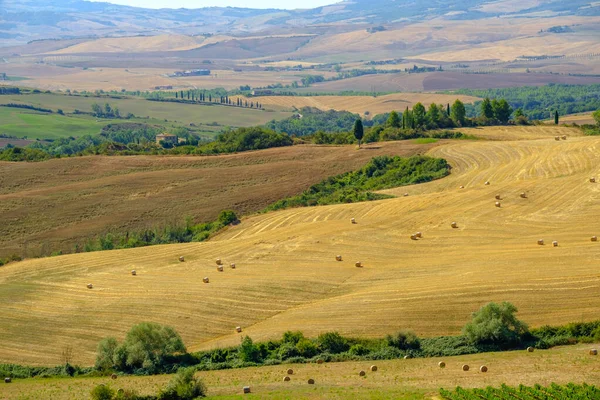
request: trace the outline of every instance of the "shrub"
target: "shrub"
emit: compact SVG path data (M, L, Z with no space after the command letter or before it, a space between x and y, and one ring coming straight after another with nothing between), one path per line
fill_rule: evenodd
M348 352L351 355L358 356L362 356L366 355L371 351L364 346L360 344L356 344L352 346L351 346Z
M279 357L281 360L285 360L294 357L296 357L300 355L298 350L293 344L289 343L284 343L280 346L279 351Z
M415 350L420 348L421 346L419 338L411 331L400 331L393 335L387 335L386 339L388 346L394 347L403 350Z
M218 217L218 221L223 227L236 222L240 220L238 218L234 211L228 210L223 210L225 211L221 211Z
M284 333L282 338L282 342L286 343L290 343L294 345L295 345L303 339L304 339L304 336L302 332L298 331L288 331Z
M246 362L260 362L260 352L257 346L255 346L252 340L249 336L245 336L242 340L238 350L238 356L241 361Z
M349 345L347 339L342 336L337 332L330 332L319 335L317 339L319 349L322 351L334 354L338 354L346 351L349 349Z
M463 334L468 338L471 343L480 344L493 344L505 347L513 346L521 342L522 336L528 332L527 325L517 319L515 315L517 309L513 304L506 302L499 304L491 302L484 306L478 311L474 313L471 321L463 329Z
M307 358L311 358L317 355L319 351L318 346L311 340L303 338L296 344L296 348L301 356Z
M115 391L110 387L106 385L102 384L100 384L92 389L91 394L91 399L94 400L112 400L115 395Z
M100 341L97 347L97 355L96 360L95 367L100 370L107 370L113 368L115 364L115 352L118 347L118 343L116 339L112 337L107 337Z
M157 398L159 400L191 400L206 396L206 387L202 381L194 376L195 370L194 368L181 368L171 380L165 389L160 391Z

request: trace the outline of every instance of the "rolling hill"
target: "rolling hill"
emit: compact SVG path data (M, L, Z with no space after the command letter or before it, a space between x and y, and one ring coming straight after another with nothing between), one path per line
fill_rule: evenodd
M49 364L59 362L62 349L69 344L75 349L75 363L91 364L98 339L110 335L121 337L134 324L147 319L175 326L192 350L240 343L234 327L240 325L255 341L275 337L288 330L302 330L310 337L332 329L347 335L374 337L402 329L411 329L423 337L457 333L472 312L488 301L510 301L520 309L519 316L533 326L597 319L599 278L597 271L600 243L589 240L600 228L594 216L600 212L600 188L588 178L600 175L600 138L579 136L579 130L559 127L508 127L477 130L493 141L454 141L429 149L426 154L447 159L453 168L450 176L436 182L385 191L400 197L382 201L285 210L246 218L209 242L71 255L13 263L0 269L0 298L3 304L0 327L3 343L0 360L7 362ZM237 263L237 268L216 272L214 259ZM423 231L422 240L410 240L411 233ZM356 269L354 262L360 260L365 267ZM139 272L135 278L128 273L133 268ZM567 140L555 140L555 135L565 135ZM343 262L334 261L337 254L343 255ZM210 284L201 283L204 276L210 277ZM181 254L187 259L183 264L177 260ZM454 230L450 225L454 220L459 226ZM92 290L86 288L87 283L95 284ZM359 152L374 154L368 148Z

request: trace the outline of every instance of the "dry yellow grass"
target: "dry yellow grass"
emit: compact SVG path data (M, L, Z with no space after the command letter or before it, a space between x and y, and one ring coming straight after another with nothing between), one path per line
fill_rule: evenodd
M520 384L531 386L537 383L544 385L574 383L598 384L600 380L600 367L595 359L587 354L588 349L595 345L578 345L547 350L536 350L533 354L524 351L473 355L458 357L445 357L446 369L440 369L437 365L439 358L383 361L377 361L378 372L367 372L365 377L359 377L359 371L367 369L374 362L347 362L343 363L286 365L204 372L196 373L206 383L210 398L229 399L240 398L243 386L249 385L256 399L339 399L358 398L381 399L417 398L430 399L438 394L439 388L452 389L459 385L464 388L498 386L504 383L516 386ZM161 375L145 377L120 377L115 382L108 377L100 378L38 379L16 380L10 385L2 385L2 399L40 399L67 400L88 398L91 389L102 382L114 388L133 389L144 395L154 395L160 387L164 387L172 376ZM289 382L282 381L288 367L293 367L294 373ZM478 372L478 365L488 365L489 371L484 374ZM468 372L463 372L460 366L466 363L474 367ZM315 378L315 386L305 384L308 378Z
M588 124L592 125L596 124L596 120L593 118L592 113L583 113L579 114L575 114L562 116L560 119L560 123L570 124L574 124L583 125ZM552 120L548 122L553 122Z
M48 53L49 54L67 54L90 53L136 52L157 51L177 51L188 50L199 47L204 42L204 37L194 37L176 34L171 35L146 36L132 37L108 38L103 38L82 43Z
M402 111L407 107L411 108L419 101L427 107L432 103L440 104L453 103L457 98L466 103L473 103L479 99L475 97L462 95L452 95L421 93L399 93L395 94L374 97L372 96L310 96L306 97L296 96L265 96L257 97L256 100L266 107L287 109L307 107L312 107L324 110L331 110L348 111L364 115L367 111L372 115L381 114L395 110ZM240 97L244 100L248 100L246 97Z
M598 319L600 279L597 270L600 247L589 238L599 232L594 216L600 214L600 186L588 182L590 176L600 176L600 138L571 135L567 141L556 141L541 129L513 127L510 134L525 140L481 142L456 141L432 149L427 154L448 159L453 168L451 176L438 181L386 192L410 196L374 202L288 210L250 217L210 242L86 254L27 261L2 268L0 275L0 298L4 311L0 314L1 360L22 363L59 363L61 350L67 344L74 345L77 363L91 363L97 340L108 335L123 336L130 326L145 319L172 325L181 333L190 350L240 343L234 328L240 325L255 341L275 337L288 330L303 330L309 337L331 329L347 335L379 336L401 329L412 329L419 335L433 336L458 333L472 312L488 301L511 301L520 309L519 317L534 326ZM213 263L217 256L238 267L216 276ZM537 239L558 240L561 247L537 246ZM410 233L423 231L423 240L410 241ZM502 208L494 207L494 194L502 194ZM344 262L335 262L335 254L344 254ZM361 260L365 268L354 268L355 260ZM210 285L201 283L204 276L210 276ZM457 221L459 229L450 228L451 221ZM177 262L180 255L186 256L186 263ZM84 287L91 281L94 290ZM129 276L133 268L139 276ZM526 191L528 199L518 197Z

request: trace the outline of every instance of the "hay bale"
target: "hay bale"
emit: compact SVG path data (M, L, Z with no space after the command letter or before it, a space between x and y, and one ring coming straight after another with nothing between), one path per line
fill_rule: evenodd
M527 347L527 352L534 352L534 347Z
M589 352L590 355L597 356L598 354L598 350L596 349L591 349Z
M501 203L499 202L495 202L495 206L499 208L501 207Z
M464 186L462 185L461 184L460 189L464 189Z
M116 380L118 378L117 374L114 374L114 372L111 376L112 381L113 380Z
M561 136L562 141L563 140L567 140L567 136L566 135L562 135L564 136Z
M408 193L404 193L404 197L408 197L410 195Z
M322 364L325 362L321 359L319 359L315 362L317 362L317 364Z
M221 265L223 264L221 259L219 258L217 258L216 261L216 265Z
M544 245L544 241L543 239L539 239L537 242L538 245Z
M596 179L597 178L593 177L591 178L590 179L591 184L592 183L596 183Z
M209 283L209 279L208 277L204 277L203 279L203 283L209 284L207 283Z
M132 276L136 276L137 274L136 270L132 270L131 273Z
M92 283L88 283L87 286L88 289L92 289L93 288L93 284Z
M222 265L218 265L217 267L217 271L219 272L223 272L224 271L224 267Z
M238 325L235 329L237 333L241 333L242 332L242 328L239 326Z
M291 368L287 370L287 374L289 375L293 375L294 372L293 369L292 370Z
M491 182L487 181L483 184L488 185L490 185L490 183Z
M231 269L235 269L236 268L236 264L235 263L231 263L230 265Z
M482 373L486 373L488 370L487 366L484 365L480 367L479 371Z
M416 234L412 234L411 236L411 240L418 240L417 236Z
M312 379L308 379L307 383L310 385L316 384L315 383L314 379L310 378Z
M452 228L458 228L457 222L452 222L451 225Z
M248 394L251 393L251 389L250 386L244 386L243 388L243 392L244 394Z
M553 247L558 247L558 242L557 241L553 241L553 243L552 241Z
M336 257L336 261L342 261L342 256L341 255L337 255Z
M8 384L8 383L12 383L12 379L9 377L5 377L4 380L4 382Z
M355 267L361 268L363 266L361 262L359 261L358 261L355 263Z
M356 224L356 222L355 218L352 218L351 221L352 224Z
M361 377L366 375L366 372L363 370L362 369L359 373L359 377L360 375Z
M378 369L379 368L375 365L373 365L370 367L370 371L372 372L376 372Z
M405 360L413 358L411 356L407 354L408 355L406 355L403 357Z
M555 140L558 141L560 141L560 137L559 136L555 136Z
M418 232L415 234L417 238L422 238L422 233L420 232Z
M289 376L285 376L283 379L284 382L288 382L292 380L291 379Z
M447 367L446 366L445 362L441 361L438 363L438 367L443 369L443 368Z
M470 368L469 365L465 364L462 366L462 370L465 371L469 371Z
M592 236L591 239L592 242L597 242L598 240L597 236Z
M179 259L180 262L184 262L185 261L184 256L180 256Z
M494 199L501 200L501 195L500 194L496 194L495 197L496 198Z
M524 199L527 198L527 194L524 192L520 194L520 197Z

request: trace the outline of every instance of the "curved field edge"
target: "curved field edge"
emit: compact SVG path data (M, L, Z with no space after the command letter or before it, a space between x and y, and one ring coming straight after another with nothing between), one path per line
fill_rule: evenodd
M439 388L451 389L456 387L471 388L499 387L504 383L514 386L522 384L526 386L575 383L597 384L600 380L600 366L595 357L588 355L588 349L595 345L576 345L544 350L536 350L533 354L522 351L491 353L454 357L382 361L284 365L204 372L196 373L207 385L209 398L224 399L240 398L243 386L251 386L252 394L243 398L280 399L341 399L350 398L395 399L399 398L420 399L439 398ZM86 398L93 387L102 383L117 388L134 389L144 396L154 394L170 380L169 374L145 377L121 376L115 381L109 377L89 378L40 378L16 380L11 384L2 386L2 394L5 399L27 399L50 398L57 400L65 400L75 398ZM294 372L289 382L282 381L288 368L292 368ZM488 373L480 373L479 368L482 364L488 367ZM468 364L472 368L467 372L462 371L462 364ZM446 369L438 368L438 361L446 362ZM378 372L369 372L370 365L377 365ZM308 378L315 379L315 385L307 385ZM368 371L365 377L358 376L361 370Z

